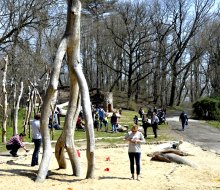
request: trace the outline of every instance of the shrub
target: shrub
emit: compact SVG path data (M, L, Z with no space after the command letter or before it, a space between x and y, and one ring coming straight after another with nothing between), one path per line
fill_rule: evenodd
M206 97L199 100L193 104L193 112L197 118L201 119L216 120L220 120L220 97Z
M127 109L130 110L135 111L137 107L137 103L136 105L135 101L131 100L129 100L127 105Z

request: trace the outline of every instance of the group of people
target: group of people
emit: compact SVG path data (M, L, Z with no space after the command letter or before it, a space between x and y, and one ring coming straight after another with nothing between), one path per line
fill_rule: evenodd
M102 107L98 107L97 109L94 109L93 114L94 124L94 128L98 129L97 130L97 131L102 130L102 129L104 125L104 131L107 132L109 131L108 127L109 121L108 117L106 113ZM115 111L114 113L113 111L111 118L110 116L110 121L112 128L112 132L115 133L117 132L118 118Z
M157 115L157 112L155 108L153 112L149 114L149 112L147 113L145 113L143 108L141 107L138 112L142 122L142 126L144 130L144 138L147 138L147 129L148 127L152 127L154 135L154 138L157 138L157 135L158 125L160 121ZM137 126L138 124L138 118L136 115L134 118L134 122Z
M142 122L142 126L144 130L144 137L147 138L147 129L148 127L152 127L153 131L154 137L157 138L157 135L158 125L162 123L165 123L165 118L166 110L162 109L158 110L154 107L153 112L150 108L146 114L141 106L138 112ZM188 126L188 117L187 115L183 110L179 117L179 120L181 121L182 129L180 130L184 131L185 127ZM134 118L134 122L137 126L138 125L139 119L137 115L136 114Z
M94 127L95 128L97 129L97 131L102 130L102 129L104 125L105 130L104 128L105 132L108 132L108 118L106 114L106 113L102 107L98 107L98 108L93 110Z
M39 165L38 164L38 157L41 145L42 139L42 137L40 131L40 121L41 115L42 114L38 113L36 115L35 113L34 119L32 122L32 140L34 144L34 150L32 155L31 166ZM18 134L11 137L9 141L7 142L6 147L7 150L10 150L10 154L14 157L18 157L17 153L19 148L23 148L26 152L30 152L29 151L25 146L23 143L23 139L26 135L23 133Z

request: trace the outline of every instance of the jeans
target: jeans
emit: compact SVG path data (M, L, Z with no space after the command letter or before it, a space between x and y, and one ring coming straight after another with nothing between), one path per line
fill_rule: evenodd
M112 122L112 132L117 132L116 128L116 124L113 124Z
M141 153L139 152L135 152L133 153L129 152L128 155L129 155L130 163L130 168L131 174L134 174L134 160L136 163L136 172L138 176L140 173L140 163Z
M41 143L41 139L33 139L34 145L35 145L34 152L33 151L31 166L39 165L38 164L38 157L40 149Z
M100 125L100 131L102 129L103 119L103 117L99 117Z

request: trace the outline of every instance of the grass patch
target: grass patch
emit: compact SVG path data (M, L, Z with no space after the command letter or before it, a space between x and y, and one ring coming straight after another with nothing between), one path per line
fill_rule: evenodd
M220 129L220 122L218 121L207 121L208 125L213 127L218 128Z
M117 133L112 133L108 132L108 133L101 131L97 131L95 128L94 132L95 132L96 143L101 143L105 144L114 145L124 143L123 138L125 134L121 132ZM119 124L123 126L128 124L130 130L133 124L133 120L134 116L139 114L136 111L124 110L122 112L121 118L119 118ZM166 135L167 133L162 132L167 130L167 125L159 125L160 129L158 132L158 137L157 139L153 138L153 135L152 128L148 128L148 134L152 134L145 141L151 143L154 142L168 140L169 136ZM75 141L76 139L76 145L81 147L81 143L77 142L77 140L82 139L86 139L86 134L87 133L82 130L76 130L74 136ZM23 131L23 120L25 111L21 110L19 113L18 130L19 133ZM62 132L62 130L55 130L54 131L53 140L51 135L51 140L55 141L58 139ZM13 128L9 125L7 128L7 141L9 140L13 133ZM31 142L32 140L30 136L29 138L30 131L26 131L28 135L24 138L24 142ZM0 152L5 151L6 151L5 143L0 142ZM108 129L111 130L111 125L109 122L108 127ZM27 148L31 148L34 146L32 145L27 145ZM61 118L61 122L63 125L64 118ZM63 127L61 124L61 128ZM110 123L110 118L109 121Z

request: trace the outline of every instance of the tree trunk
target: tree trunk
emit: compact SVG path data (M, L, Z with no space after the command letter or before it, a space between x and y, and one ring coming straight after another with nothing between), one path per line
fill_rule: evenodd
M89 94L89 90L87 85L86 80L83 74L82 69L80 65L74 65L74 70L75 70L79 85L81 90L80 90L82 98L82 103L83 111L85 119L86 127L87 145L87 152L86 150L87 156L87 161L88 165L86 178L94 178L95 160L95 143L94 130L92 114L91 107L90 99Z
M48 119L50 115L51 111L50 107L52 99L54 94L57 90L58 82L62 60L64 56L66 51L66 47L67 43L65 37L61 42L58 48L55 59L54 64L53 70L51 74L51 76L48 88L45 95L42 107L40 124L41 126L41 131L43 143L43 155L41 163L39 169L36 181L39 182L43 182L45 179L48 173L48 169L50 161L52 154L52 150L48 125Z
M166 65L164 61L162 64L161 78L160 93L161 91L160 100L160 106L162 107L166 107L167 102L166 101L166 93L167 95L166 90L166 71L167 63Z
M68 3L68 18L67 29L66 33L68 34L68 47L67 52L68 60L67 62L69 67L74 70L79 86L80 91L82 99L82 106L85 119L85 125L87 140L87 157L88 165L86 178L93 178L94 176L95 162L95 157L94 153L95 149L94 130L90 99L88 86L80 64L80 17L81 5L80 1L77 0L73 1L69 0ZM72 71L71 74L73 74Z
M190 64L186 69L185 73L184 73L182 81L179 88L179 94L177 96L177 104L175 105L179 106L181 102L182 93L185 85L186 85L186 80L187 80L190 67Z
M86 178L90 178L94 177L94 151L95 147L94 132L93 121L92 117L90 100L88 87L84 76L82 70L80 63L80 19L81 5L80 1L76 0L68 0L67 22L66 29L65 33L57 52L49 86L47 90L42 108L41 126L41 130L43 138L43 156L36 181L43 181L46 177L52 153L49 132L47 125L50 111L50 103L52 99L53 95L57 89L62 60L67 51L67 62L69 70L71 83L71 90L70 101L68 109L68 113L65 120L64 129L56 145L56 150L55 150L59 165L62 168L66 167L64 159L64 148L66 148L71 161L72 166L74 175L80 175L79 161L77 159L77 154L74 143L73 133L73 129L75 129L76 120L78 116L80 107L79 92L77 85L78 82L82 99L82 105L86 123L87 147L87 154L88 166Z
M3 59L5 60L5 64L3 72L2 87L2 91L4 96L3 97L3 115L2 130L2 142L6 143L4 142L6 142L6 138L7 124L7 117L8 119L7 110L8 103L7 98L6 82L6 81L8 61L8 56L7 56Z
M60 168L66 169L66 164L64 152L65 147L69 156L72 167L74 177L75 176L80 176L81 172L81 169L79 160L77 156L77 150L74 144L74 134L76 123L80 111L81 101L80 103L79 89L77 81L75 75L72 73L70 73L71 80L70 81L70 97L68 109L65 119L64 129L61 135L56 144L55 151L55 155L59 165L59 169Z
M160 44L158 46L159 51L159 55L157 59L156 60L155 67L153 75L153 101L156 106L158 102L159 93L160 94L159 90L159 86L162 84L158 81L160 81L160 75L161 77L160 70L161 57L160 53L161 55L161 50L162 48Z
M131 101L132 93L132 58L130 54L129 60L129 64L128 68L129 66L128 71L129 69L128 74L128 92L127 93L128 97L128 101Z
M18 114L20 103L21 98L23 93L23 83L21 80L20 87L20 92L17 100L16 103L14 110L14 122L13 131L13 135L14 135L18 134ZM16 88L15 89L16 91Z
M27 99L26 108L25 114L24 125L24 129L23 129L25 134L27 133L27 129L30 121L30 118L32 110L32 102L31 97L32 99L32 94L31 87L29 85L28 101ZM30 137L30 132L29 134L29 139Z
M175 63L174 63L172 67L172 75L171 90L170 99L169 106L173 106L175 98L176 88L177 74L177 69Z

